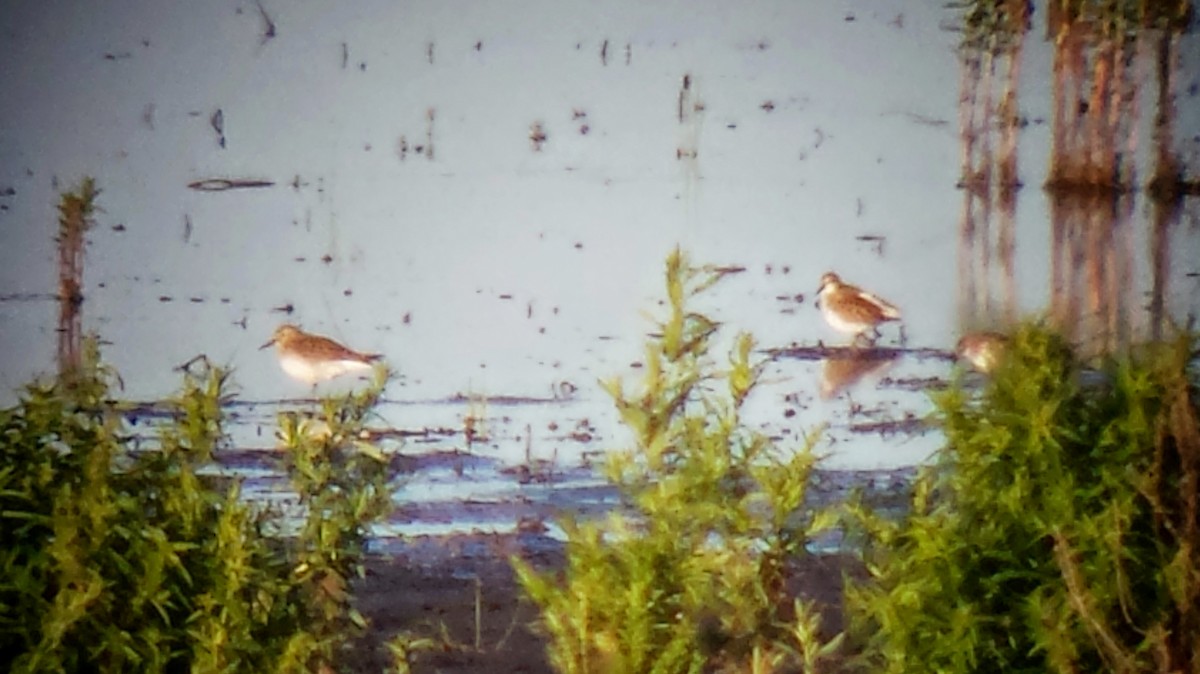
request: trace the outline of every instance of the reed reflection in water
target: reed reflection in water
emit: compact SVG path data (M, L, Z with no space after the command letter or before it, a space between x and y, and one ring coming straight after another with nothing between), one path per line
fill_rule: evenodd
M1048 202L1049 267L1044 275L1048 298L1044 316L1076 343L1086 357L1116 352L1137 343L1163 337L1168 326L1194 325L1193 279L1172 269L1172 251L1188 251L1180 222L1196 218L1195 179L1186 177L1174 133L1179 118L1180 46L1184 24L1170 15L1099 17L1094 10L1051 3L1046 14L1046 38L1053 46L1051 145L1044 191ZM959 323L961 331L1008 330L1018 318L1018 288L1041 288L1034 280L1019 278L1014 264L1018 242L1014 232L1020 182L1016 138L1028 122L1019 112L1018 90L1025 35L1031 26L1025 2L993 5L1005 14L986 39L964 40L960 104L963 202L959 246ZM1140 147L1139 140L1149 136L1151 147ZM1168 297L1186 298L1168 307Z

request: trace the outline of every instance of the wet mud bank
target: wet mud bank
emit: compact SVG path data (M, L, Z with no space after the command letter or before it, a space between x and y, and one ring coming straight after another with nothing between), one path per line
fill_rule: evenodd
M348 664L357 672L393 671L395 664L389 642L407 645L412 672L508 672L553 673L545 657L545 637L538 631L536 607L525 599L508 560L515 555L543 571L564 568L563 543L539 534L474 534L412 537L383 554L375 554L367 560L365 576L354 584L357 607L369 620L369 630L348 656ZM786 592L811 603L821 614L824 639L843 630L843 590L847 581L863 581L868 576L861 562L853 554L812 554L797 563L787 581Z

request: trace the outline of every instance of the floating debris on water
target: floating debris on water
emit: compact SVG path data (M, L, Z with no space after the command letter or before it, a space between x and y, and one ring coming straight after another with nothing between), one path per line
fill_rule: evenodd
M271 187L275 185L274 181L263 179L251 179L209 178L191 182L186 187L199 191L223 191L235 189L262 188ZM300 184L298 175L292 184L297 190Z
M226 138L224 132L224 116L222 108L217 108L210 118L210 125L217 134L219 148L226 149Z
M544 143L547 141L548 137L541 121L536 121L531 124L529 137L534 151L540 152Z

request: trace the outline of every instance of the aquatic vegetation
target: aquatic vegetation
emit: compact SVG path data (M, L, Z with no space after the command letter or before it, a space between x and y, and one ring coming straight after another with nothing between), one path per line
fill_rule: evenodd
M815 458L809 447L787 452L741 422L740 409L756 385L762 365L752 359L753 339L744 333L735 338L726 366L718 366L710 354L720 325L689 307L693 299L722 278L721 270L692 267L678 250L666 261L667 315L646 345L644 376L638 389L628 392L619 380L604 382L633 438L633 448L613 453L606 465L607 478L620 489L628 508L597 522L562 521L568 536L566 573L539 573L518 559L513 560L521 584L542 611L540 625L550 637L549 656L561 672L607 672L772 671L800 667L812 672L841 642L821 640L817 613L785 590L789 574L806 560L809 537L833 525L832 513L813 513L802 508Z
M81 306L84 300L82 289L85 245L85 234L95 226L94 215L98 208L96 202L100 192L92 178L83 178L77 189L62 193L58 207L59 223L57 238L59 286L58 356L60 376L69 377L71 371L79 366L82 331Z
M1047 4L1051 24L1058 25L1083 24L1095 29L1097 33L1107 36L1129 35L1141 29L1167 29L1177 31L1186 30L1194 9L1192 0L1061 0Z
M987 52L999 52L1009 48L1029 29L1033 8L1030 0L955 0L947 4L948 8L961 12L960 23L962 31L961 48L965 50L977 50Z
M123 423L123 404L108 398L116 374L101 364L94 341L85 341L80 365L69 376L27 386L17 406L0 411L0 632L0 670L13 672L104 671L288 672L333 671L339 653L363 623L353 608L346 580L360 570L366 528L389 500L384 460L357 440L362 423L383 385L342 401L325 401L322 415L332 431L320 439L295 434L295 414L283 416L289 473L307 511L299 531L284 536L273 516L241 500L238 481L201 472L225 444L221 405L228 399L229 373L202 361L185 372L182 390L169 404L172 417L153 440L135 437Z
M302 629L291 635L285 652L305 672L313 662L331 665L338 661L340 653L368 624L354 606L350 583L364 574L363 564L371 525L392 512L393 474L386 456L367 440L366 425L391 373L378 366L371 386L340 398L324 398L315 420L294 410L282 413L279 420L279 434L284 450L286 470L306 516L287 550L291 566L290 582L302 609ZM323 427L320 433L305 432L313 421Z
M1076 26L1083 27L1097 39L1121 39L1146 29L1186 30L1194 9L1192 0L1054 0L1044 3L1047 24L1053 34L1069 30ZM954 0L946 6L959 12L962 35L961 46L965 49L1000 52L1009 47L1022 34L1030 29L1034 12L1034 3L1030 0Z
M1200 489L1200 413L1192 338L1151 346L1129 358L1110 360L1101 370L1084 373L1072 349L1057 335L1034 325L1016 332L1007 355L982 393L976 396L960 384L935 398L948 443L938 462L923 473L914 486L910 512L899 520L881 516L860 505L851 509L865 537L864 557L874 579L849 591L852 639L863 651L864 666L870 671L1013 672L1200 672Z

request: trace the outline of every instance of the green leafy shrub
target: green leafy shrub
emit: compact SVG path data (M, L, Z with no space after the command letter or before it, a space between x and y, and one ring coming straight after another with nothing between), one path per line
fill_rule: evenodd
M363 528L379 513L385 464L376 457L348 459L330 471L347 470L323 481L293 469L294 486L309 499L307 518L299 535L288 538L270 535L277 529L269 517L240 499L239 482L200 473L226 441L221 424L221 404L226 400L227 372L208 365L185 374L183 390L170 404L173 420L161 429L155 449L141 449L124 424L121 405L107 398L112 374L101 365L93 343L85 349L83 364L66 378L27 386L17 406L0 411L0 654L0 670L14 672L104 671L281 672L328 669L353 632L341 629L354 618L342 579L359 564ZM333 434L324 439L297 441L288 448L293 457L318 445L328 451L344 451L379 388L361 398L325 404ZM328 498L313 492L339 482Z
M910 513L896 522L857 507L855 512L867 535L864 556L875 582L849 590L853 636L863 646L866 669L873 672L1200 672L1200 426L1197 413L1195 372L1189 372L1191 341L1149 348L1135 358L1106 365L1101 373L1083 374L1069 347L1053 333L1033 325L1017 332L1005 362L980 396L972 396L960 383L936 399L948 443L938 463L916 480Z
M541 624L552 640L548 650L554 666L561 672L625 672L770 671L801 666L811 669L838 644L819 641L816 613L784 590L789 570L805 559L807 537L832 523L830 514L813 519L800 511L815 458L809 450L781 452L763 435L741 424L740 409L755 387L762 364L752 362L753 339L744 333L735 339L727 369L721 371L708 354L718 323L689 309L687 302L720 280L721 270L690 267L678 250L667 261L666 278L669 314L646 346L645 373L639 392L627 393L618 380L605 383L634 439L634 449L614 453L607 465L607 476L622 492L629 509L600 522L563 522L568 538L565 578L553 573L539 574L518 559L513 561L524 590L542 608Z
M391 512L393 491L387 459L375 446L363 439L366 421L384 388L388 372L380 367L373 386L344 398L322 400L320 415L315 418L289 411L281 414L279 435L285 450L287 472L307 514L289 552L294 559L291 578L304 614L305 629L293 635L287 651L299 666L311 660L328 663L337 661L339 652L367 627L366 619L354 608L349 583L364 574L364 557L371 524Z

